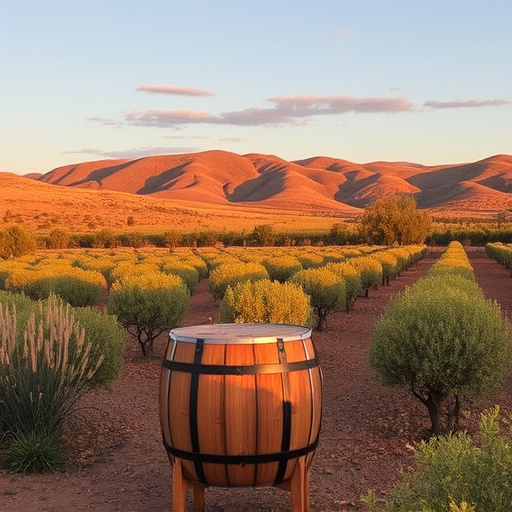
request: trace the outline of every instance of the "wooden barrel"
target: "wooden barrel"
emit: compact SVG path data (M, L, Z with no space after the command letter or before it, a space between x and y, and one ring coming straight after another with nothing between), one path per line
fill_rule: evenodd
M189 482L205 486L238 487L278 485L291 479L298 457L306 457L306 468L310 465L318 442L322 408L322 375L311 336L311 329L299 325L254 323L250 324L216 324L178 328L171 331L162 367L159 394L160 421L164 445L170 455L180 459L184 478Z

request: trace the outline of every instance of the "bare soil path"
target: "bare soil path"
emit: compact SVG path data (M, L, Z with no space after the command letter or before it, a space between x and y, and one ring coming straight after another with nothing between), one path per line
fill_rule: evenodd
M369 298L359 298L353 311L336 313L328 319L328 331L313 333L324 375L324 406L321 439L313 462L311 480L311 507L316 512L337 512L361 509L360 496L371 488L384 498L393 486L399 468L412 465L414 457L414 443L426 436L430 422L422 405L402 390L380 388L367 365L367 354L374 324L392 295L412 284L429 269L442 250L437 249L385 287L370 292ZM171 468L161 443L157 398L161 358L166 339L163 335L155 359L141 360L137 344L129 341L122 376L110 389L90 393L84 398L67 435L73 443L69 466L65 472L52 475L15 475L0 472L0 512L67 512L74 511L113 512L162 512L171 510ZM290 510L287 493L273 488L254 489L208 489L206 495L208 512L267 512L272 509L286 512ZM505 313L512 314L512 281L508 272L489 259L481 248L469 248L468 251L478 282L488 297L499 301ZM211 299L205 279L194 293L190 312L184 325L195 325L218 321L218 305ZM470 406L471 415L463 423L470 432L474 431L479 412L497 402L510 411L512 403L510 378L498 396L487 400L475 400Z

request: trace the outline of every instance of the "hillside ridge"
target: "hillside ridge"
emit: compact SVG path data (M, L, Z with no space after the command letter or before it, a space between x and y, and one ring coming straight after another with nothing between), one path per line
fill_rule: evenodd
M362 164L325 156L316 156L300 160L288 161L277 156L254 153L243 155L220 150L175 155L148 156L134 159L100 160L61 166L33 179L49 184L96 190L109 190L169 200L180 200L217 205L242 205L284 209L297 209L313 211L336 211L345 215L355 215L382 195L409 194L415 197L419 208L426 208L436 213L457 211L458 205L465 205L461 209L470 214L499 212L508 209L512 190L512 156L504 154L491 156L475 162L429 166L408 162L391 162L379 161Z

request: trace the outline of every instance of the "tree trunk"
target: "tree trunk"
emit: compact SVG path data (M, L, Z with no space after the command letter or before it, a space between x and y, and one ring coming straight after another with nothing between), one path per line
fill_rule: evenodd
M460 406L460 398L457 394L453 398L453 403L449 403L448 405L446 426L448 431L455 432L459 430Z
M431 435L438 435L442 434L444 430L441 417L442 407L445 397L439 393L431 392L428 396L425 402L424 402L428 410L431 422Z
M322 331L326 330L327 326L327 316L328 310L323 308L318 308L317 311L318 321L317 325L316 330L321 331Z

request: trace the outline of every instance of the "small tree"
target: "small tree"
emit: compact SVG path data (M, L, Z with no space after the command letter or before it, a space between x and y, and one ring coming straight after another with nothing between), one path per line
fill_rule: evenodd
M382 270L382 285L390 285L390 279L396 277L399 271L399 264L397 258L391 254L387 252L375 252L370 255L370 257L375 259L381 264Z
M317 324L316 329L320 331L324 330L327 325L327 316L333 311L341 309L346 307L346 296L345 283L343 278L324 268L300 270L289 279L291 283L299 284L311 298L311 303L317 315Z
M475 282L459 276L451 276L447 274L439 277L426 277L391 301L382 317L378 320L373 337L369 355L370 365L383 385L405 387L427 407L431 422L431 432L435 434L457 429L460 406L460 401L468 396L490 392L496 389L510 364L512 333L510 325L501 312L497 304L487 300ZM447 416L443 421L443 410Z
M423 243L431 231L431 220L427 213L418 211L416 202L412 196L392 196L379 199L365 210L360 225L360 235L363 243L379 245L401 245Z
M171 230L163 233L163 237L165 246L170 249L171 252L180 244L181 236L180 232L176 230Z
M263 224L255 226L255 227L252 233L251 238L255 241L257 245L262 246L272 246L275 244L276 236L273 229L272 225L268 224Z
M177 326L185 316L190 302L190 293L186 285L180 277L173 275L167 275L155 272L151 274L127 276L114 283L108 297L107 307L110 314L114 314L127 330L131 334L136 337L140 345L143 356L152 355L153 351L154 340L162 333Z
M63 230L58 229L54 229L49 233L48 238L48 249L67 249L70 243L71 237L69 233Z
M346 310L349 311L353 308L358 296L363 291L363 286L360 274L353 265L348 262L341 262L337 263L330 263L326 265L326 269L343 278L345 282L346 294Z
M381 263L369 256L363 256L350 259L349 262L358 272L360 276L363 289L367 298L369 295L369 289L372 288L377 289L378 286L382 281L383 272Z
M329 231L329 243L332 245L342 245L350 242L353 237L350 228L348 224L344 222L338 222L333 224Z
M37 249L37 241L33 234L19 226L15 225L10 227L4 231L0 233L0 257L6 259L21 256L35 252Z

